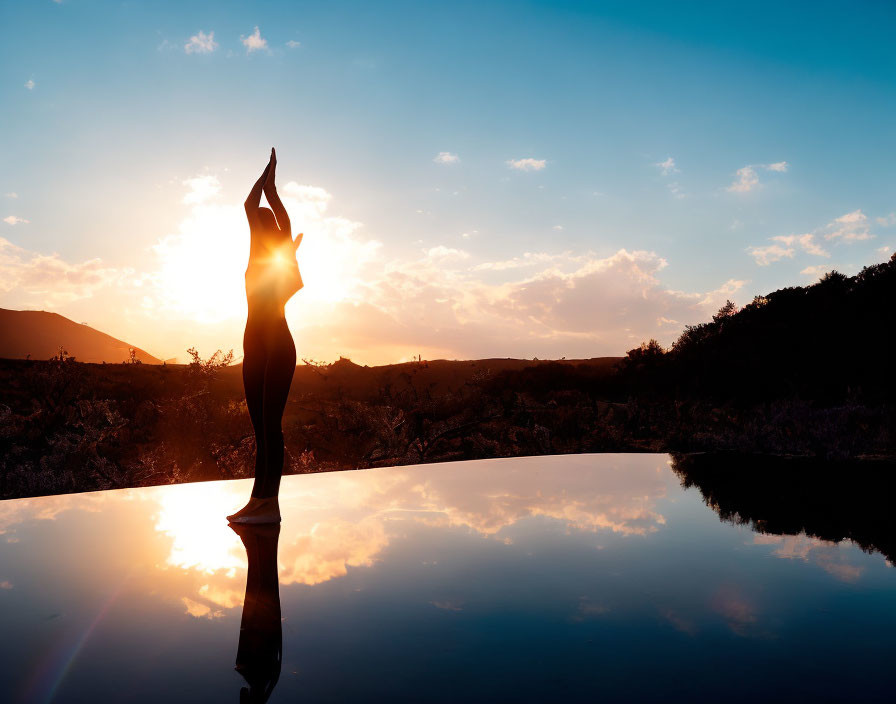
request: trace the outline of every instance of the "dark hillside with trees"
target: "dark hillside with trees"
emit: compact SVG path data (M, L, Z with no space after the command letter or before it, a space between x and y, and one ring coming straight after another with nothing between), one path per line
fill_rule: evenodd
M628 353L625 376L633 387L681 398L704 398L745 403L795 397L820 401L860 399L864 402L892 402L896 380L892 370L896 352L891 338L896 327L896 255L888 262L867 267L851 278L832 270L813 286L786 288L756 299L739 310L730 301L709 322L687 327L667 353L652 341Z

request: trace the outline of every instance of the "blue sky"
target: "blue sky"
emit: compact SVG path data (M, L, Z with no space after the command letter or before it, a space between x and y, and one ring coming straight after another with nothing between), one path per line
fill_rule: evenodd
M244 228L237 207L276 144L282 184L289 183L308 247L300 262L308 285L289 306L291 326L313 355L379 362L410 356L587 356L618 354L651 335L670 343L684 324L707 319L715 304L814 280L822 268L855 272L896 249L896 186L892 30L896 8L885 3L393 3L111 3L6 2L0 10L0 152L3 213L0 306L53 309L164 356L182 356L186 346L239 347ZM193 288L181 284L187 270L195 273ZM191 257L189 270L171 259Z

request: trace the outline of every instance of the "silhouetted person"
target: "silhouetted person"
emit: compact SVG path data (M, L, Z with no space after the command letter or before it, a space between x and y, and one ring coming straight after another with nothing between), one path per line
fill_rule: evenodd
M280 516L277 496L284 462L284 443L282 431L282 418L296 363L296 349L285 318L284 305L303 285L295 254L303 235L292 238L289 218L275 188L276 152L272 149L269 163L251 191L244 205L250 228L250 255L245 277L248 313L244 337L243 380L247 404L256 439L255 480L250 500L244 508L226 518L234 523L256 523L279 522ZM273 210L259 206L262 190Z
M268 700L280 676L282 657L282 632L277 559L280 525L235 525L230 526L239 535L246 549L248 561L246 589L241 621L235 668L247 682L248 686L240 690L240 702L262 704Z

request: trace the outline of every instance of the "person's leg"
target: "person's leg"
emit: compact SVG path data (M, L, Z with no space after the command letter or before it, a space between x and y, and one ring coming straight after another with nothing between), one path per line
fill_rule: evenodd
M282 326L278 326L269 339L267 365L265 370L263 408L264 439L266 451L266 465L258 494L253 490L253 496L263 498L277 497L284 463L284 440L282 430L282 419L296 365L296 354L294 342L284 320Z
M248 685L240 695L248 694L248 701L267 701L279 678L282 660L282 628L277 565L277 545L280 527L276 523L265 525L253 526L232 524L233 529L241 539L246 549L248 562L246 588L236 658L236 669L245 679Z
M267 463L267 455L265 442L263 405L264 397L264 385L265 369L267 365L267 356L265 352L263 339L257 330L252 330L247 327L244 337L244 355L242 371L245 395L249 414L256 440L255 477L255 488L259 486L259 477L263 477Z

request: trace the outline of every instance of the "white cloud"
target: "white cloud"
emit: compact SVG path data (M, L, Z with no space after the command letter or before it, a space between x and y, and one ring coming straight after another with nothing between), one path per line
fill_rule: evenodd
M294 206L290 211L292 220L298 222L316 220L323 217L332 199L332 195L324 189L316 186L299 184L294 181L290 181L280 188L282 193Z
M894 247L891 245L885 245L877 249L877 252L884 255L890 255L894 251Z
M748 250L758 265L765 266L784 258L793 258L795 251L793 247L785 247L778 244L773 244L762 247L752 247Z
M3 221L8 224L14 226L21 223L29 223L30 221L26 219L11 215L4 218L3 217Z
M33 90L36 85L36 84L33 79L29 79L24 85L25 88L29 90Z
M310 340L329 337L349 353L370 355L403 348L449 358L469 358L510 355L526 357L593 356L619 354L653 336L669 344L679 330L668 326L670 319L687 323L703 321L744 283L731 280L713 292L689 294L665 289L655 275L667 263L652 252L621 250L611 257L600 258L590 253L577 256L534 253L523 259L546 262L543 267L525 278L490 284L484 283L475 272L486 270L498 272L515 268L490 261L473 268L454 268L425 257L419 261L377 263L378 273L371 276L364 304L343 304L327 317L340 320L339 326L323 321L310 327L303 339Z
M758 176L754 168L750 166L746 166L736 171L737 179L726 189L730 192L750 192L759 182Z
M896 225L896 213L892 212L887 215L882 217L878 217L875 219L878 224L885 227Z
M844 242L852 242L871 239L875 236L870 233L868 218L860 209L858 209L837 218L826 226L824 237L828 240L838 240Z
M10 304L22 307L33 305L50 307L93 296L96 291L119 280L125 272L105 266L99 258L72 264L63 260L58 254L44 255L17 246L0 237L0 290L4 295L4 299L11 298Z
M825 257L829 257L831 254L815 241L815 236L812 232L799 235L789 235L775 236L770 239L773 241L780 242L789 246L797 245L805 252L812 255Z
M464 259L469 259L470 255L467 251L446 247L441 245L425 250L426 260L431 261L453 259L459 260Z
M534 266L560 260L568 262L578 262L585 261L581 258L576 258L569 252L558 254L538 253L526 252L521 256L514 257L510 259L490 262L483 262L473 267L472 271L502 271Z
M737 170L735 181L726 188L730 192L741 193L750 192L760 185L759 177L757 169L762 169L768 171L782 173L788 171L789 165L786 161L776 162L777 163L747 165Z
M442 151L432 160L436 163L445 164L451 164L458 163L460 160L459 156L450 152Z
M661 169L662 175L666 176L670 175L674 173L680 173L680 170L676 166L675 160L670 155L665 161L659 162L654 165Z
M827 265L823 264L819 264L806 267L800 273L803 275L809 276L813 278L819 278L826 273L831 268Z
M768 239L774 244L761 247L749 247L748 251L759 266L764 266L785 258L793 258L797 248L802 251L813 256L830 257L830 253L817 240L822 237L826 240L849 243L874 238L869 229L869 220L861 210L856 210L839 217L825 226L809 233L774 236ZM810 267L802 273L810 272L814 268Z
M297 41L294 40L290 40L286 42L286 46L292 49L301 47L301 43Z
M220 182L216 176L207 174L187 179L181 183L190 189L183 197L182 202L189 205L203 203L213 199L220 193L221 187Z
M254 29L253 33L245 37L241 36L241 42L246 48L247 54L256 51L269 49L268 48L267 40L261 37L259 28L257 25Z
M563 231L565 226L557 224L559 225L553 225L552 229L556 231Z
M505 163L511 168L522 171L539 171L545 168L546 164L546 160L539 160L532 158L522 158L524 159L509 160Z
M184 46L185 53L190 54L196 53L201 54L214 52L219 45L214 41L214 30L206 34L201 30L195 35L191 36L189 40Z
M223 616L223 612L219 610L214 611L207 605L183 596L181 600L185 607L185 613L195 618L204 618L213 619Z
M836 543L826 541L804 535L796 535L753 534L753 545L775 545L779 546L772 552L776 557L784 559L797 559L814 563L838 579L845 582L854 582L862 576L864 568L846 562L845 554Z
M17 199L19 195L15 192L9 192L4 194L6 198Z

